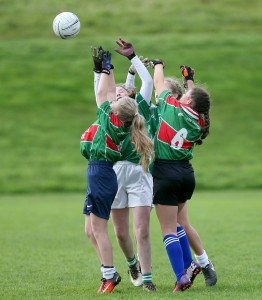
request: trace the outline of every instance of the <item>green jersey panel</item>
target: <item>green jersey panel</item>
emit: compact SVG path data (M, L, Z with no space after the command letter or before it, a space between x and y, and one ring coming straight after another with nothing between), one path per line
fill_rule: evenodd
M98 116L98 120L91 125L83 134L81 137L80 146L80 150L82 155L89 160L103 160L108 161L113 163L120 159L121 155L119 147L120 142L125 139L129 131L128 129L124 127L122 122L113 114L111 108L110 104L107 100L98 108L97 112Z
M159 123L159 118L158 107L152 104L149 108L149 116L147 122L147 128L149 136L152 140L154 139Z

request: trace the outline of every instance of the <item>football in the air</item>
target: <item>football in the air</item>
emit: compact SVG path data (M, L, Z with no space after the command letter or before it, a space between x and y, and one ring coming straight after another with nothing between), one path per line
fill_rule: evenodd
M80 29L80 23L79 19L74 13L70 12L62 12L55 17L53 21L53 30L56 36L57 36L63 39L70 39L74 37L79 33Z

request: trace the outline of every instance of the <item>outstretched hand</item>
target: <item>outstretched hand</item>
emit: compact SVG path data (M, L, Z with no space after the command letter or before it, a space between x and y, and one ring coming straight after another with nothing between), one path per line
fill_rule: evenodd
M115 42L123 49L120 49L116 48L115 51L120 54L126 57L131 60L135 55L134 49L132 44L123 40L124 39L120 38Z
M150 68L150 64L151 64L149 59L147 58L143 58L143 56L139 57L139 58L147 69Z
M94 65L93 71L97 73L101 73L102 69L103 53L104 50L103 49L101 45L98 49L95 47L91 47L91 53Z
M185 65L181 65L180 68L181 71L183 76L186 81L189 80L195 81L194 80L194 73L195 73L193 68L190 67Z
M107 51L103 51L102 53L103 57L102 65L102 69L105 70L109 71L111 68L111 52Z

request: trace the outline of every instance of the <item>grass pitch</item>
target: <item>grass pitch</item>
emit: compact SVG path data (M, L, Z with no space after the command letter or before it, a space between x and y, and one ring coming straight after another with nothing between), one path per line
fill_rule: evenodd
M84 198L83 194L56 194L13 196L7 196L1 197L0 222L1 231L0 236L1 254L0 261L0 299L6 300L13 299L91 299L96 297L110 299L171 299L175 298L203 300L208 299L223 299L250 300L261 299L261 280L262 273L261 250L262 244L260 236L261 228L262 191L220 192L197 192L189 205L189 211L192 225L197 228L207 252L215 264L218 276L218 284L210 289L205 287L202 275L198 275L193 287L184 293L176 295L172 294L175 281L162 241L159 224L153 209L151 219L151 229L153 277L158 289L157 293L153 294L146 293L131 285L127 272L127 267L122 253L116 242L110 221L110 233L113 241L115 265L122 277L122 281L110 295L96 295L101 276L99 263L94 250L84 234L84 218L81 213Z

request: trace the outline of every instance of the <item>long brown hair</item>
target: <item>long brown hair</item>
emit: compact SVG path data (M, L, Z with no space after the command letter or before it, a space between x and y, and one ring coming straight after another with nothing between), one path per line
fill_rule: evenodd
M192 102L191 107L195 110L200 114L200 118L204 121L204 124L203 133L200 139L195 142L198 146L202 144L202 140L206 138L209 133L210 129L210 118L209 113L211 104L211 100L210 96L207 91L204 88L200 87L194 87L191 91L190 96L192 100Z

